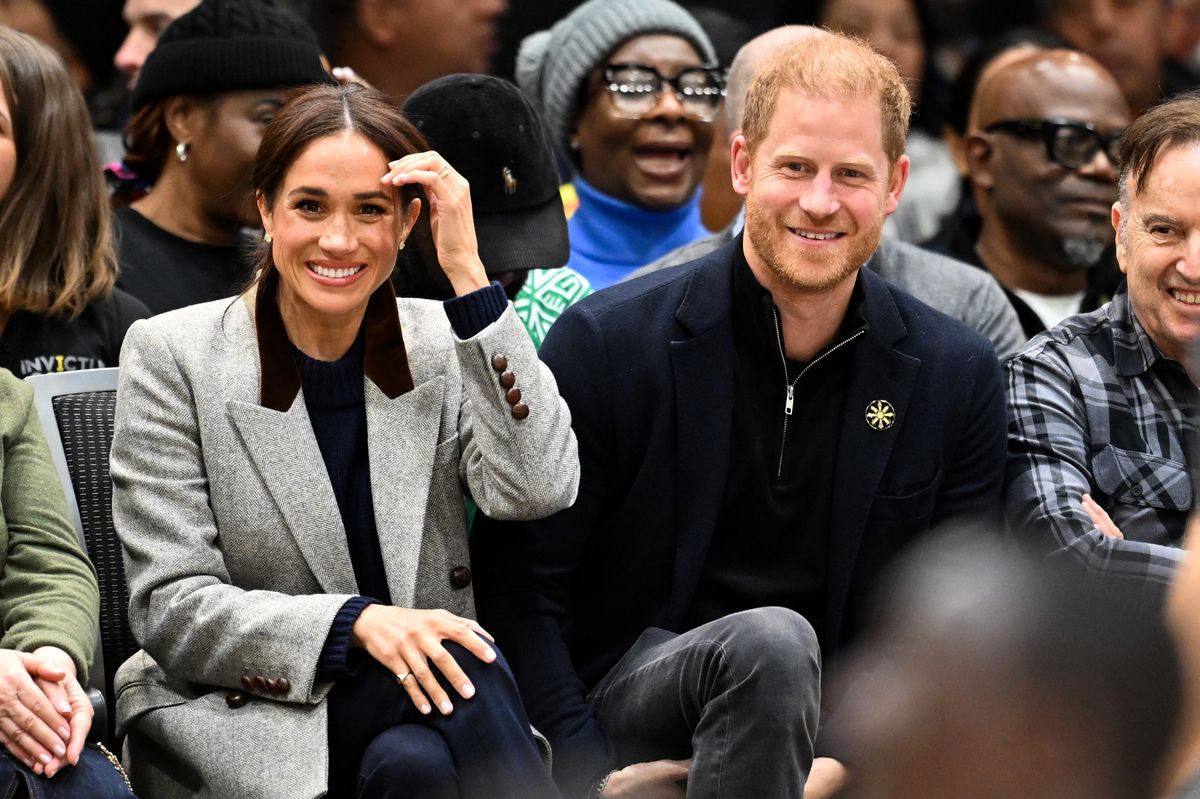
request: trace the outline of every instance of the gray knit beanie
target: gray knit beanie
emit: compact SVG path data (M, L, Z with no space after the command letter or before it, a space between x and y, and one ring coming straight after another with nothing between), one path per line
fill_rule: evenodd
M567 153L570 127L576 113L581 84L590 72L625 41L641 35L663 33L678 35L694 46L706 64L716 64L715 52L705 32L687 11L670 0L588 0L548 30L532 34L521 42L516 61L516 81L540 112L552 141Z

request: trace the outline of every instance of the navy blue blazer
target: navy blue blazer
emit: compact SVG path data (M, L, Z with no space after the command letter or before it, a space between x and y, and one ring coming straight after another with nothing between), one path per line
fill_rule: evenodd
M559 783L572 790L604 769L608 746L585 696L649 626L679 632L696 590L725 491L734 405L734 349L732 332L733 254L741 238L697 261L606 289L569 308L556 322L540 350L571 410L581 458L581 487L574 507L532 523L500 523L481 518L472 535L477 605L483 625L497 638L515 672L533 723L551 739ZM871 585L898 549L932 526L956 516L994 515L1000 503L1005 453L1005 410L998 362L989 341L972 329L928 307L866 269L859 271L868 330L854 345L832 497L825 638L820 642L826 661L858 628ZM894 422L881 431L867 422L868 408L881 399L894 408Z

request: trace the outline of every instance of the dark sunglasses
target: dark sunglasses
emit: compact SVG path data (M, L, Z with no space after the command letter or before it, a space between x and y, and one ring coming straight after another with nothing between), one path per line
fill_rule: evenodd
M1103 134L1092 124L1064 119L1015 119L995 122L985 127L985 132L1001 132L1027 139L1043 139L1048 159L1068 169L1080 169L1092 160L1097 152L1102 150L1112 165L1116 165L1118 161L1120 140L1124 130Z
M710 121L715 115L725 91L724 70L716 67L690 67L682 69L673 77L666 77L651 65L631 63L612 63L603 68L604 87L611 97L615 108L623 117L640 118L654 108L665 86L670 84L676 98L688 114L701 121Z

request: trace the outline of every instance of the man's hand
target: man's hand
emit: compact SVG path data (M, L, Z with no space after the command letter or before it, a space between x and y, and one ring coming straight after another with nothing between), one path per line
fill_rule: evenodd
M804 795L807 799L828 799L835 796L849 784L849 772L841 762L832 758L819 757L813 760L813 765L805 784Z
M683 799L686 795L686 781L690 764L690 760L661 760L632 764L612 774L601 795L607 799Z
M1124 536L1107 513L1090 495L1085 493L1081 498L1081 506L1092 522L1105 537L1117 540L1123 540Z

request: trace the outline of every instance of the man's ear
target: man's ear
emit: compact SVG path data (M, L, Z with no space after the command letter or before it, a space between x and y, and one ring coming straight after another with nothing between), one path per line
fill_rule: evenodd
M993 172L995 165L995 150L988 135L977 132L970 132L964 137L963 144L965 154L967 177L972 184L983 189L989 189L993 187L995 182Z
M1127 217L1127 209L1122 209L1122 204L1120 200L1113 204L1111 211L1111 220L1115 233L1115 252L1120 271L1124 274L1128 274L1127 269L1127 255L1126 236L1127 232L1128 220L1124 218L1126 230L1122 232L1122 225L1123 217Z
M893 166L890 172L888 188L884 206L884 215L889 215L895 211L898 205L910 171L911 163L910 158L906 155L901 155Z
M394 45L397 38L398 27L404 24L402 4L393 0L358 0L355 9L355 18L360 35L369 41L376 47L382 49L389 49Z
M180 143L190 143L197 137L203 128L204 117L208 112L208 108L194 98L184 95L170 97L166 102L164 109L164 121L173 142Z
M748 145L744 135L739 133L732 137L730 162L732 187L737 194L744 197L749 193L752 175L752 160Z

